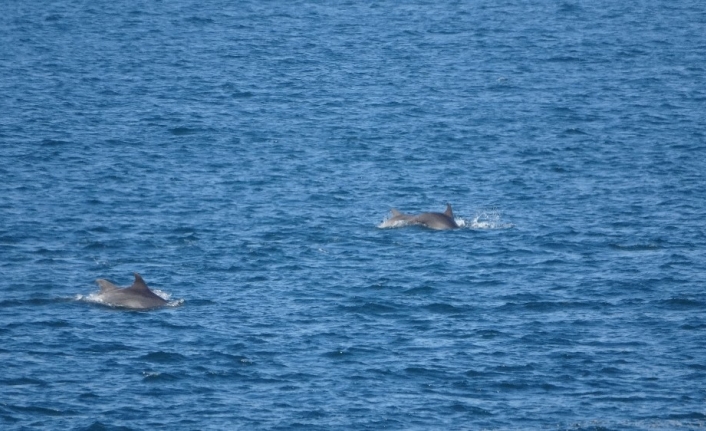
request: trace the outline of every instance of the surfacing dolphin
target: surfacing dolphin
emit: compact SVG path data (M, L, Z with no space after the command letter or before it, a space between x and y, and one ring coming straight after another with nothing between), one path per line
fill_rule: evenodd
M445 212L441 213L430 212L417 215L410 215L404 214L393 208L391 211L392 217L384 221L379 227L383 228L404 226L411 225L421 225L431 229L439 230L443 230L459 228L458 224L455 222L453 212L450 204L447 204Z
M125 288L121 288L104 279L95 280L100 288L100 292L97 297L99 301L111 306L145 310L161 307L166 305L167 301L150 290L142 278L139 273L134 273L135 279L132 285Z

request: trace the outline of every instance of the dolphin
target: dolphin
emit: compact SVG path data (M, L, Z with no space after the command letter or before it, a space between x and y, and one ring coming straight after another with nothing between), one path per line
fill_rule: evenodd
M455 221L451 205L447 204L445 212L441 213L430 212L417 215L412 215L404 214L393 208L391 212L392 217L384 221L379 227L384 228L411 225L421 225L431 229L440 230L454 229L459 227Z
M131 286L124 288L120 288L107 280L103 279L97 279L96 282L100 288L100 292L97 297L101 302L112 306L143 310L161 307L166 305L167 301L150 290L142 278L139 273L134 273L135 279Z

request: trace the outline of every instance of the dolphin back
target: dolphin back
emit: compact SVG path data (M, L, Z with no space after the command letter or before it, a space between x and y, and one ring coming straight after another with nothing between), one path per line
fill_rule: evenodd
M429 228L439 230L453 229L459 227L455 221L453 211L451 205L448 203L444 213L423 213L415 217L416 223L421 224Z
M96 282L99 286L101 293L107 292L119 289L118 286L115 285L109 281L104 279L97 279Z
M415 220L416 223L420 224L432 229L439 230L451 229L458 228L458 226L453 218L441 213L423 213L416 217Z
M451 205L447 203L446 209L444 213L432 212L415 215L410 215L402 213L393 207L391 210L391 217L378 226L382 228L406 226L411 225L421 225L432 229L439 230L454 229L459 227L455 221L453 211Z
M167 301L153 292L149 288L140 275L135 272L135 281L130 287L124 288L120 288L108 281L101 279L97 280L101 290L98 296L102 302L108 305L133 309L148 309L157 308L166 305Z

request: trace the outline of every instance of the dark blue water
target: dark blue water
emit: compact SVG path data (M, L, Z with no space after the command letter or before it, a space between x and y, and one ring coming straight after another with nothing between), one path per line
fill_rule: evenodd
M381 1L26 1L4 0L0 6L0 429L139 430L143 429L304 429L308 430L553 429L592 430L703 429L706 424L706 6L702 1ZM129 286L134 271L179 306L135 313L91 302L97 277ZM451 202L462 229L440 232L417 227L378 229L392 206L406 212L441 211Z

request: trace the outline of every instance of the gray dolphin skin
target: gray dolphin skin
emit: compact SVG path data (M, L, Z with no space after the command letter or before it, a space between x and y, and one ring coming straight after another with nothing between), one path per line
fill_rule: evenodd
M151 291L138 273L134 273L135 279L132 285L125 288L121 288L104 279L95 280L101 289L98 298L103 302L111 306L142 310L151 309L161 307L166 305L167 301L162 298Z
M445 212L441 213L430 212L417 215L410 215L404 214L393 208L391 211L392 217L384 221L380 226L381 228L412 225L419 225L436 230L445 230L459 228L455 221L451 205L447 204Z

